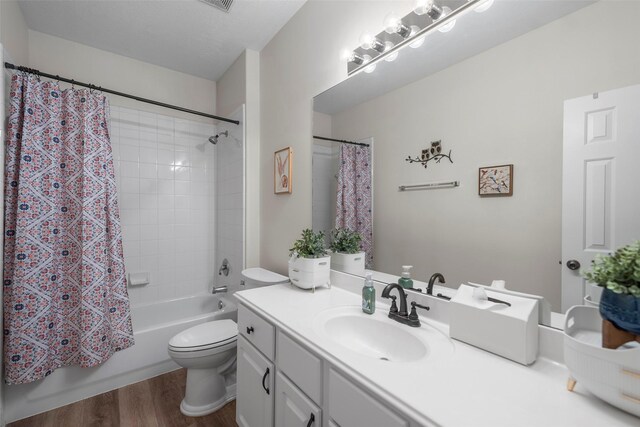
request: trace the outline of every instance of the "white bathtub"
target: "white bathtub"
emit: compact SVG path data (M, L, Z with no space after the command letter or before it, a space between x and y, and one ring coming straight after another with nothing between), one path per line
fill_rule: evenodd
M115 354L104 364L93 368L80 368L75 366L60 368L45 379L29 384L7 386L3 384L5 399L5 421L10 422L39 413L159 375L180 368L168 357L167 348L169 339L179 332L197 324L218 319L228 319L237 320L237 307L232 297L220 297L212 295L199 295L149 304L145 304L132 307L132 319L136 345Z

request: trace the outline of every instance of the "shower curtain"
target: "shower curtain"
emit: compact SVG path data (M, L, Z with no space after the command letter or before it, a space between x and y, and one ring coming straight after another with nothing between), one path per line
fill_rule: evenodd
M113 161L108 130L108 100L102 95L86 89L61 90L56 82L42 82L33 75L19 73L12 77L10 93L10 114L7 127L5 177L4 314L4 347L5 379L8 384L28 383L43 378L59 367L69 365L92 367L104 362L115 352L134 344L126 284Z
M370 147L342 144L340 152L340 166L338 176L336 215L336 227L349 229L360 233L362 237L361 249L366 252L365 268L371 268L373 264L373 235L372 212L372 195L371 152Z

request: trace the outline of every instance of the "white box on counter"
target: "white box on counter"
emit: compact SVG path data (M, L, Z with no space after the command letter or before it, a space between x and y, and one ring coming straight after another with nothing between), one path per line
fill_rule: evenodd
M496 292L487 289L474 293L475 287L462 284L450 302L450 337L528 366L536 360L538 353L538 303L534 300ZM489 299L478 299L478 293L487 295Z

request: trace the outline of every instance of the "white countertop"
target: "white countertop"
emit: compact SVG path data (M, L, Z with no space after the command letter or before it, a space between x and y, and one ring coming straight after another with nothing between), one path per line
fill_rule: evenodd
M238 299L359 382L374 395L398 408L419 423L447 426L581 426L639 426L640 419L619 410L596 398L578 384L573 393L566 391L568 372L564 366L542 358L527 367L457 341L452 341L454 350L445 357L434 356L418 362L399 363L382 361L356 353L337 344L318 331L314 319L318 313L330 308L345 306L360 306L360 295L335 287L317 289L315 293L301 290L290 285L277 285L235 293ZM399 324L409 332L417 334L443 334L448 340L448 326L420 316L423 326L418 329ZM377 303L376 318L389 320L386 316L388 308Z

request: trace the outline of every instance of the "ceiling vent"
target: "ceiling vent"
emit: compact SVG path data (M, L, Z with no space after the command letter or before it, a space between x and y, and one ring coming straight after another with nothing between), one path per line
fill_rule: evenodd
M234 0L200 0L200 1L210 5L218 9L228 13Z

